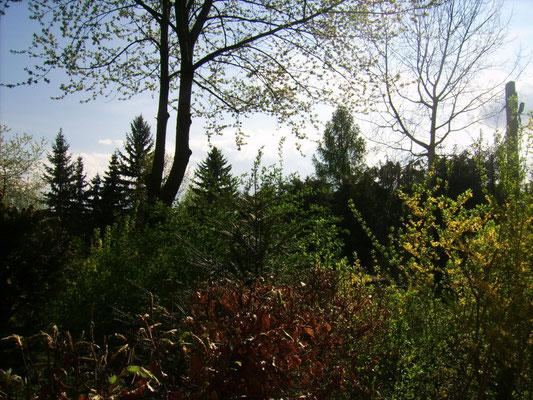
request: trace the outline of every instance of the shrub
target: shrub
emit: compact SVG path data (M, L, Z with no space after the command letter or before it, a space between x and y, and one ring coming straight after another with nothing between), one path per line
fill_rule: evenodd
M19 209L0 203L0 335L4 336L15 331L24 334L30 329L43 326L46 319L45 314L47 306L55 296L65 285L65 276L74 255L69 238L65 234L59 221L31 208Z
M148 307L148 294L153 293L160 303L171 309L179 301L178 296L202 272L189 269L182 243L177 234L179 224L173 209L163 206L155 206L148 210L123 217L117 222L101 231L96 231L87 257L79 259L69 287L56 306L56 314L62 317L57 321L60 326L78 334L88 326L91 321L95 323L98 338L101 334L117 331L123 331L129 326L133 329L137 315ZM188 300L185 295L183 305Z
M470 207L464 206L472 195L470 190L455 199L436 195L438 186L431 188L419 186L412 195L403 195L404 202L410 211L410 216L392 239L392 246L387 249L389 264L400 273L390 299L390 338L384 342L384 351L391 355L381 367L383 375L380 379L386 389L386 398L405 398L411 396L422 398L524 398L531 394L533 347L532 337L533 293L533 203L530 197L512 190L502 205L489 196L486 203Z
M242 396L255 396L261 398L280 397L329 398L349 387L355 394L368 395L370 381L367 370L369 361L360 354L369 345L377 327L381 324L385 312L376 307L361 289L352 287L338 272L315 269L306 280L296 285L272 285L259 280L249 286L228 281L216 282L193 294L191 302L191 316L186 319L190 344L183 349L189 355L189 372L186 382L189 390L197 394L206 394L214 398L238 398Z
M51 334L42 333L33 337L23 338L15 335L11 337L21 351L25 367L22 377L9 371L2 371L1 394L8 398L112 399L158 398L173 399L194 399L199 398L228 399L246 396L258 398L278 397L325 398L348 395L352 398L367 398L372 395L373 368L379 360L369 359L367 351L387 314L368 297L366 288L354 284L351 275L331 270L314 269L306 278L294 285L275 285L259 280L249 286L225 280L202 285L192 294L188 317L178 323L165 308L151 306L149 313L140 316L142 325L131 340L119 334L107 338L102 345L97 345L93 339L74 341L68 332L63 334L54 329Z

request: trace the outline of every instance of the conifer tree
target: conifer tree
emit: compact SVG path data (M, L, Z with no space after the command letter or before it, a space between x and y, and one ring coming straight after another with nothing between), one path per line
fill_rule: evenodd
M71 210L73 202L75 190L75 167L71 160L71 156L68 151L69 148L61 129L57 136L51 152L46 156L51 166L45 166L45 173L44 177L46 182L50 185L50 191L45 194L46 202L50 209L57 215L61 217L67 216Z
M323 138L319 145L317 152L318 157L314 155L313 160L317 177L323 179L332 184L337 188L354 178L364 159L365 151L365 141L360 135L360 129L355 123L353 118L347 109L341 106L334 113L331 120L327 123Z
M192 192L199 205L206 206L210 206L215 203L224 203L234 198L237 192L237 180L231 173L231 166L220 150L216 147L212 147L205 160L198 165L193 182Z
M146 176L147 172L151 167L149 164L149 156L153 147L153 139L150 131L150 127L141 115L135 117L131 125L131 130L126 136L126 140L124 152L119 154L121 174L123 178L126 202L128 207L133 207L137 201L140 201L146 197Z
M88 204L89 210L93 213L97 212L101 207L102 182L101 176L97 173L90 181L90 187L88 191Z
M78 157L76 162L74 165L74 189L72 209L73 213L78 217L82 217L86 215L88 204L88 193L87 188L86 175L84 172L84 167L82 158Z
M91 179L90 183L89 188L87 192L88 210L90 212L92 221L95 226L99 226L106 222L103 219L103 215L102 192L103 191L102 184L102 179L98 173Z
M124 188L121 178L120 169L119 156L116 150L111 157L108 168L104 176L101 198L103 214L106 222L111 222L115 214L123 210Z

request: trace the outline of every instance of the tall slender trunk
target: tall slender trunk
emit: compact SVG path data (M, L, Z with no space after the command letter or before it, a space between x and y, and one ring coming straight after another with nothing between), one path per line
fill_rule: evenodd
M156 136L153 162L151 171L147 180L147 189L149 198L153 199L161 197L161 187L164 169L165 151L167 124L169 116L168 109L170 79L169 76L169 25L168 21L170 13L170 5L168 0L162 0L162 19L160 23L160 45L159 49L160 61L160 83L156 132Z
M184 177L191 153L189 146L189 141L191 121L192 90L195 68L193 61L194 48L213 4L213 0L204 0L193 24L191 20L191 13L195 13L192 2L176 0L172 2L175 15L175 23L173 29L178 38L180 51L179 90L176 131L176 140L173 164L167 180L161 188L158 196L160 200L169 205L174 201Z
M437 116L438 102L435 100L432 109L431 117L430 138L429 144L427 150L428 172L432 169L436 160L436 142L437 138L436 136Z
M518 98L514 81L510 81L505 85L506 111L506 121L507 123L505 140L506 144L506 149L507 167L511 173L510 177L511 182L515 185L515 192L519 194L520 188L520 181L519 140L518 133L519 129Z
M182 61L182 68L180 76L180 84L178 105L176 129L176 141L173 164L169 175L165 185L161 188L160 198L163 202L169 205L174 201L186 171L190 156L192 153L189 147L190 126L192 122L190 109L191 111L192 88L194 72L191 64L189 68L183 69L185 63Z

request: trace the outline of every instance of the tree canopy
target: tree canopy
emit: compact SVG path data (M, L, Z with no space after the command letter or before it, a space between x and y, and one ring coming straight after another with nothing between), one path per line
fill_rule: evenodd
M243 116L258 112L274 116L281 122L291 124L296 135L304 137L303 126L313 119L313 104L319 101L328 103L342 96L344 105L353 94L355 82L361 83L358 73L367 63L356 39L379 32L381 15L412 6L411 1L373 0L312 0L303 2L262 0L253 2L221 0L188 1L154 0L106 0L60 1L38 0L28 3L33 18L41 23L42 31L36 34L27 54L38 59L36 66L29 69L28 84L49 79L50 70L58 68L66 72L68 79L59 86L64 94L87 92L89 100L103 94L125 99L142 91L157 92L159 96L154 161L148 184L149 194L171 204L183 179L191 152L189 145L190 126L194 117L206 117L210 128L221 131L229 123L239 129ZM176 130L174 159L168 179L162 183L169 104L176 113ZM242 139L237 129L237 140ZM4 6L12 0L3 0Z
M17 135L7 138L6 134L9 130L5 127L0 125L0 201L18 207L27 207L31 205L36 206L41 200L42 190L45 182L41 179L39 171L41 164L41 158L45 150L45 143L44 139L36 140L32 136L27 134Z

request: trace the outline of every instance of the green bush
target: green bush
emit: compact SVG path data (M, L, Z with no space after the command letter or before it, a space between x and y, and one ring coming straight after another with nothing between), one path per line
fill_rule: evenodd
M79 260L70 286L56 305L58 315L62 317L58 322L62 327L78 333L86 329L93 321L99 334L125 330L128 326L133 326L137 315L147 307L148 293L153 293L159 303L171 309L180 305L181 301L178 295L201 275L200 271L192 270L186 258L186 252L179 236L179 220L174 210L165 206L159 205L151 209L125 216L111 226L107 226L103 231L95 231L88 257Z

